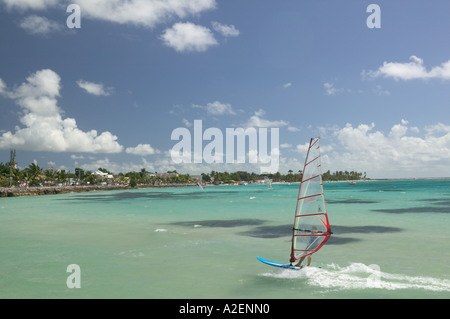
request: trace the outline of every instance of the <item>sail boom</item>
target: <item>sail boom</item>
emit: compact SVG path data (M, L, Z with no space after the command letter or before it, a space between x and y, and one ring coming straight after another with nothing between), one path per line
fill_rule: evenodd
M315 237L320 236L329 236L329 234L328 233L324 233L322 234L294 234L294 236L304 236L306 237L311 236Z
M323 213L318 213L304 214L294 216L296 217L300 217L304 216L302 217L309 216L315 216L322 215L326 215L326 212L321 212Z

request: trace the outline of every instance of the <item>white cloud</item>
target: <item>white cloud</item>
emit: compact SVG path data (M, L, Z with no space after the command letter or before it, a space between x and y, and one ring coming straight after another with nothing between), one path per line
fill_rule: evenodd
M0 77L0 94L3 94L1 95L5 94L6 90L6 85L2 79Z
M93 159L89 162L81 164L78 166L84 169L93 171L98 169L98 167L105 167L110 171L114 173L118 173L122 172L124 173L133 171L138 172L144 167L148 172L165 172L177 169L180 173L182 166L174 165L170 159L170 155L163 154L152 160L151 162L142 157L140 162L119 162L111 160L107 157L100 159ZM190 164L198 168L202 166L198 164ZM193 170L187 170L186 173L192 174ZM210 172L208 171L202 171L205 172Z
M192 51L196 51L200 52L205 51L212 46L218 45L218 43L214 37L210 29L203 26L197 25L189 22L183 23L175 23L171 28L166 29L161 36L162 41L163 40L164 44L174 49L178 52Z
M405 63L393 62L385 62L375 71L362 72L363 76L376 77L391 77L397 80L427 79L434 78L446 79L450 79L450 60L443 63L439 66L434 67L429 71L423 66L424 60L414 55L410 57L410 62Z
M125 24L132 24L141 25L147 27L154 27L156 24L163 23L175 18L185 18L192 15L197 15L204 11L213 9L217 6L215 0L120 0L73 0L73 2L79 5L82 9L83 17L104 20L116 23Z
M22 109L22 114L20 120L24 127L16 127L15 132L5 132L0 137L0 149L16 148L21 150L42 151L67 152L118 153L122 151L122 146L117 143L117 137L107 131L98 135L96 130L84 132L77 128L76 120L72 118L62 118L62 111L57 104L60 88L60 76L50 69L43 69L29 76L26 81L12 91L3 91L4 95L14 100Z
M377 85L373 91L376 95L380 96L387 95L387 96L391 94L390 93L388 90L383 89L381 85Z
M213 101L215 102L209 103L205 106L197 105L191 105L195 108L198 108L205 109L209 115L236 115L231 106L231 104L223 103L222 103L218 101Z
M428 134L422 137L412 135L408 132L417 134L418 128L408 126L408 121L402 120L399 124L393 125L388 133L384 133L375 129L375 124L361 124L355 127L348 123L344 128L335 129L333 134L336 139L335 145L328 150L324 166L332 170L354 170L362 172L367 171L369 177L385 177L389 178L402 177L435 177L450 176L450 126L439 124L427 128ZM296 147L301 151L301 146ZM321 141L326 144L326 140Z
M262 118L266 112L261 109L257 111L256 111L253 116L251 116L249 120L244 125L244 127L256 127L254 128L261 127L267 128L274 127L280 127L287 126L288 124L289 123L282 120L274 121L272 121Z
M290 126L286 129L291 132L296 132L300 131L300 129L296 127Z
M189 16L196 16L205 11L215 9L217 5L215 0L73 0L69 2L77 4L81 7L83 18L102 20L122 24L133 24L151 28L158 24L165 23L173 19L183 19ZM60 4L61 0L3 0L7 9L30 10L43 10L57 6L65 6Z
M27 33L35 35L45 35L63 30L63 25L55 21L50 20L45 17L35 15L31 15L24 18L20 21L19 26L27 32Z
M87 92L94 95L99 96L106 96L110 95L113 90L114 89L110 87L106 88L100 83L95 83L82 80L80 80L76 82L79 87L83 89Z
M58 4L58 0L3 0L3 1L8 9L14 9L25 10L29 9L38 10L42 10L55 5Z
M334 83L325 82L323 86L324 86L325 90L327 95L335 95L335 94L343 91L343 89L339 89L334 87Z
M448 133L450 133L450 126L440 123L438 123L433 125L427 126L424 128L427 133L427 136L431 136L435 134Z
M126 148L126 153L129 154L139 155L143 156L155 154L160 153L160 151L155 149L149 144L139 144L135 147L130 147Z
M309 142L307 142L303 144L298 144L296 147L297 152L298 152L303 155L306 156L307 151L309 147Z
M234 25L225 25L218 22L211 22L212 26L215 31L219 32L222 36L227 37L234 36L238 36L240 33L240 31L236 29Z
M292 86L292 83L290 82L286 83L282 86L285 88L288 88Z
M187 127L191 127L192 125L192 123L188 120L185 118L183 118L182 123Z

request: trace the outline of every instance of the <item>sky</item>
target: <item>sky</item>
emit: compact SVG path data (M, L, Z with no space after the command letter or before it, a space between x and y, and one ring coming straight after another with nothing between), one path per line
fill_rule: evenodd
M182 139L172 139L172 133L178 128L186 128L194 136L194 120L201 120L203 131L214 127L222 132L225 146L227 128L279 130L278 144L269 144L279 157L279 170L282 174L303 169L307 144L312 137L321 136L322 169L365 172L369 178L450 177L450 42L448 36L450 29L450 2L446 0L395 1L239 0L0 0L0 162L9 162L10 149L15 149L18 166L23 169L35 161L40 167L73 171L77 167L92 171L102 167L114 173L134 171L164 172L175 169L181 173L198 174L202 172L247 170L259 173L260 164L245 163L175 163L170 152ZM202 148L211 142L203 137Z

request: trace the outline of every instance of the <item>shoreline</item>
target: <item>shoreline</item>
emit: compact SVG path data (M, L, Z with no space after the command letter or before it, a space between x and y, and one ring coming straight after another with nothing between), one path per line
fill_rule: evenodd
M42 186L20 187L0 187L0 197L14 197L29 196L52 195L71 193L76 193L94 191L123 190L128 190L150 188L157 188L180 187L189 187L198 186L195 184L165 184L163 185L137 185L136 187L132 187L128 185L88 185L66 186Z
M5 197L37 196L46 195L53 195L71 193L77 193L95 191L124 190L129 190L153 188L168 188L191 187L198 187L197 183L187 183L185 184L163 184L159 185L143 184L139 184L134 187L128 185L86 185L68 186L70 185L62 186L41 186L19 187L0 187L0 198ZM345 183L354 182L358 183L365 182L400 180L450 180L450 178L422 178L418 179L412 178L406 179L376 179L356 180L324 181L324 183ZM301 182L274 182L271 184L298 184ZM228 184L216 185L208 184L203 184L204 187L223 186L231 186Z

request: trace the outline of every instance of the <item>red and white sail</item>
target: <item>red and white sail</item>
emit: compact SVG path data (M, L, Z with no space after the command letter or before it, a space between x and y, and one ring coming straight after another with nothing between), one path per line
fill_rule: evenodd
M320 138L313 138L310 142L304 166L302 179L300 184L297 202L292 236L291 263L303 257L311 254L319 250L329 238L331 234L331 230L326 209L323 190L322 175L320 152Z

